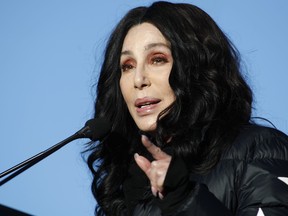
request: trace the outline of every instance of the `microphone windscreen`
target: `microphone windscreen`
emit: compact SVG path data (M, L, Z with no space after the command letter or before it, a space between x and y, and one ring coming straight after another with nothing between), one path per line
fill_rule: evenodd
M108 120L104 118L95 118L89 120L85 123L85 127L89 127L89 130L86 132L85 133L86 137L92 139L90 140L94 141L98 140L102 138L111 130L111 126Z

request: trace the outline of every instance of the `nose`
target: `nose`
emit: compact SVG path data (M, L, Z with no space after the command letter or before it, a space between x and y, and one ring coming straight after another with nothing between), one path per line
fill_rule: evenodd
M147 72L145 68L144 67L142 68L137 67L135 72L134 81L134 87L140 89L142 89L151 85L151 83Z

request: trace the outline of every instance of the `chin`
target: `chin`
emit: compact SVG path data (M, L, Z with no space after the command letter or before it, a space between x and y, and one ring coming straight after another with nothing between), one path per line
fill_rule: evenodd
M156 120L151 121L147 120L148 121L142 121L136 122L136 124L139 129L140 130L144 132L151 132L155 131L156 127Z

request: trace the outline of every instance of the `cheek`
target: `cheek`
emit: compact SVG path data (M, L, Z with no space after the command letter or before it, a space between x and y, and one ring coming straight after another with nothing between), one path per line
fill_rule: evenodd
M125 83L125 79L124 79L121 77L119 81L119 84L121 93L123 96L124 97L126 91L125 90L125 85L126 87Z
M172 89L170 89L168 94L166 95L168 106L175 101L176 98L174 92L173 93Z
M165 87L164 85L162 89L164 89L164 93L166 93L166 97L170 99L168 100L173 102L174 100L175 102L176 96L175 98L175 94L173 90L170 85L168 78L169 80L168 76L167 79L165 83Z
M130 94L129 93L129 87L127 81L128 80L121 77L119 83L121 93L124 99L126 104L127 104L127 103L129 99L129 95L132 95Z

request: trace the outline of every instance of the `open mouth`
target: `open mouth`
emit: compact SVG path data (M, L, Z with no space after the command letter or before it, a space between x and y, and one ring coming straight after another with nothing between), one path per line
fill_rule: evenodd
M142 108L148 107L152 105L158 104L161 100L159 99L152 99L146 100L148 99L143 100L139 99L138 101L137 99L135 105L136 107L141 109Z
M153 103L155 102L151 103L147 103L136 106L139 108L143 108L149 106L153 104L156 104L158 102Z

